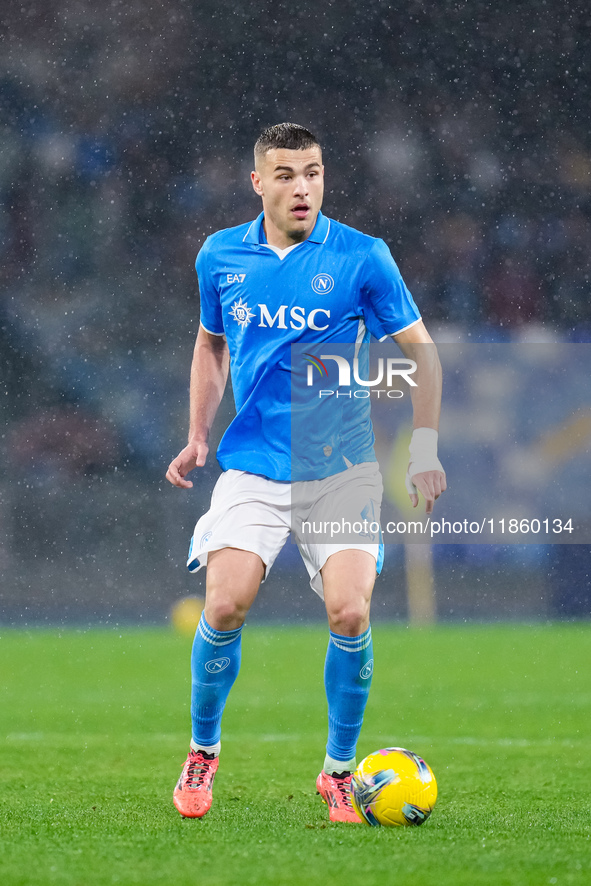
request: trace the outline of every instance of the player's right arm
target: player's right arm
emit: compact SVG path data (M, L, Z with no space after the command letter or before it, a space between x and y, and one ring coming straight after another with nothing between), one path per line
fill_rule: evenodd
M191 488L193 483L185 479L186 475L197 466L202 467L205 463L209 449L208 445L209 433L224 392L229 368L229 353L226 340L223 336L213 335L200 326L196 340L191 369L190 392L190 423L188 444L170 464L166 476L170 483L181 488Z

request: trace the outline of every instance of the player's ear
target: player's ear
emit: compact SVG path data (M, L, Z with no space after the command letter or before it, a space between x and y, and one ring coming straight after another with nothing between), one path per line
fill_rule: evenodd
M263 196L263 191L261 178L256 170L251 172L251 180L253 188L255 192L258 196Z

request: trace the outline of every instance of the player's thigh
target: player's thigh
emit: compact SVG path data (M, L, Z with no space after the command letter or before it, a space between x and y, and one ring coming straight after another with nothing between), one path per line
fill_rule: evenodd
M290 484L276 482L263 477L236 470L230 470L223 473L217 481L209 510L198 520L194 531L188 561L189 572L194 573L206 565L210 576L209 560L215 552L228 549L233 549L257 555L264 565L264 580L290 533ZM219 568L215 570L216 580L220 572ZM223 577L227 570L224 559ZM233 564L233 554L229 558Z
M369 625L370 604L376 575L376 558L368 551L353 548L338 551L330 555L321 570L324 598L330 629L346 636L356 636L366 630Z
M209 552L207 565L205 616L208 623L216 630L232 630L240 626L256 597L261 582L265 573L265 565L259 555L250 551L229 547Z

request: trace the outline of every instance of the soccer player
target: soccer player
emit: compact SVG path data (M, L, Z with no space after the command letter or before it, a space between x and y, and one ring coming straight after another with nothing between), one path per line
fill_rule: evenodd
M237 415L226 430L217 453L222 472L213 493L210 510L197 522L187 563L191 572L207 565L205 606L192 647L191 748L174 792L174 804L183 817L201 818L211 807L213 782L219 763L222 711L239 670L243 621L289 532L292 487L308 482L303 497L325 496L323 482L332 500L360 493L375 515L381 504L381 482L374 454L371 427L331 436L332 444L310 453L312 479L292 482L290 360L292 343L360 343L392 335L406 357L415 361L417 386L411 390L414 425L406 485L415 508L422 493L427 514L447 484L436 452L441 391L441 370L436 350L385 243L325 217L321 212L324 178L321 147L313 134L302 126L285 123L267 128L256 141L252 186L262 200L262 212L253 222L217 232L206 240L196 260L202 310L191 371L189 443L169 465L166 479L179 488L193 487L186 475L206 462L209 434L230 368ZM324 676L328 707L328 739L324 764L316 788L328 806L331 821L359 822L350 802L350 781L373 669L369 602L382 559L381 536L360 537L341 544L304 541L295 535L314 590L324 599L330 629Z

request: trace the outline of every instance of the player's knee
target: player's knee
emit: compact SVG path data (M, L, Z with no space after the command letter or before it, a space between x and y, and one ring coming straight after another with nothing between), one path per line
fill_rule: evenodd
M216 595L211 599L207 600L205 610L205 618L212 628L219 631L223 631L234 630L242 625L247 614L248 608L230 596L223 595Z
M355 599L342 602L327 608L330 629L335 633L345 636L357 636L367 629L369 623L370 601L361 596Z

